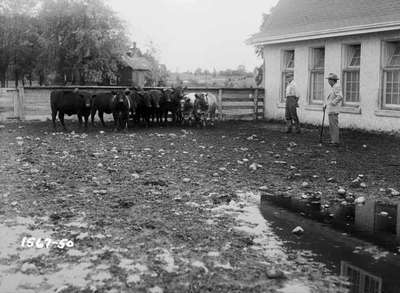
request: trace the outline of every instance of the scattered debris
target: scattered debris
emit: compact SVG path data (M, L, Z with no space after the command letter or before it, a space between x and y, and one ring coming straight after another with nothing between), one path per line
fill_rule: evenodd
M292 230L292 233L299 236L303 234L304 233L304 229L302 227L298 226Z
M360 205L364 204L366 200L365 197L361 196L361 197L356 198L354 202L356 204Z

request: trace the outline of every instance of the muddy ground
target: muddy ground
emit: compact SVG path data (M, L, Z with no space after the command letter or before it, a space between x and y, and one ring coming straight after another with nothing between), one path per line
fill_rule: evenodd
M5 124L0 130L0 239L0 292L346 292L343 280L331 277L330 273L319 264L306 262L300 255L286 251L265 222L256 216L260 194L289 195L297 197L320 197L323 204L346 201L350 204L356 198L377 198L397 203L400 199L396 192L400 187L400 138L350 131L343 131L343 145L337 148L320 145L318 129L312 128L304 129L302 134L283 135L281 125L262 122L225 122L208 129L172 127L134 128L125 133L117 133L109 129L95 128L84 132L79 130L76 123L67 122L75 132L54 133L49 122ZM23 236L29 237L73 240L73 247L28 248L20 246ZM338 195L339 188L345 189L346 195ZM361 175L356 183L352 181Z

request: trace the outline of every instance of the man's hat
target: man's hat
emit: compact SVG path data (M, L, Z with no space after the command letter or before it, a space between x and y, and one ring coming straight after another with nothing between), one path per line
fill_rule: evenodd
M337 75L333 73L329 73L329 75L325 78L329 80L329 79L334 80L339 80L339 79L338 75Z

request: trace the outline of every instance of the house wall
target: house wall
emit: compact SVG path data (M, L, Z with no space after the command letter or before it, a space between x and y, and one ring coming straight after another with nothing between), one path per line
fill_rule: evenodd
M392 110L382 110L380 106L381 96L381 72L383 48L383 41L387 40L400 39L400 31L395 32L316 40L264 46L265 68L265 117L271 119L284 119L284 105L280 103L281 81L281 73L283 58L283 50L295 50L295 66L294 71L296 84L300 94L298 113L302 123L320 124L322 117L322 105L310 105L309 98L309 88L311 53L311 47L325 47L325 76L332 71L342 77L342 72L344 53L343 47L347 44L361 44L360 85L360 100L359 107L342 107L342 112L339 117L341 127L383 131L400 131L400 111ZM329 94L330 86L325 79L324 91L325 97Z

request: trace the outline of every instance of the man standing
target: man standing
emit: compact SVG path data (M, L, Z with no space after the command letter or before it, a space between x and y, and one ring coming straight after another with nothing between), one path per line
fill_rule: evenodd
M297 113L297 111L299 96L296 89L296 85L294 79L293 73L289 73L287 77L288 77L289 84L287 85L286 90L285 96L286 98L285 115L287 126L286 134L287 133L291 133L293 124L295 125L296 133L300 133L300 128L299 121Z
M340 106L343 99L342 89L338 83L339 78L336 74L330 73L327 78L329 83L331 87L331 91L327 98L326 102L324 105L324 110L326 110L328 114L329 120L329 128L331 139L331 144L337 146L338 146L340 141L339 138L339 122L338 117L340 110Z

